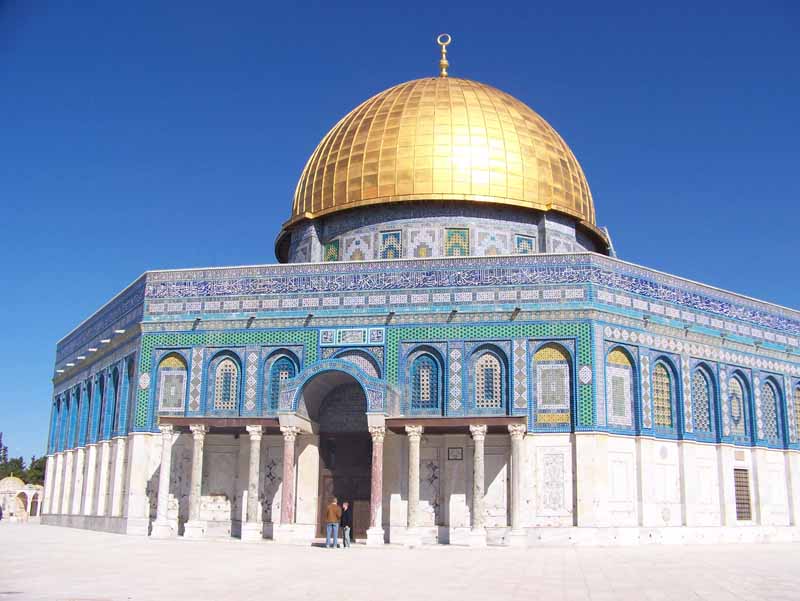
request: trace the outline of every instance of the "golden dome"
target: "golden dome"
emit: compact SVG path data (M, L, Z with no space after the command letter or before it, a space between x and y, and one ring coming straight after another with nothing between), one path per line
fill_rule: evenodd
M364 102L339 121L320 143L306 164L295 191L292 217L286 225L361 206L423 200L446 200L490 203L523 207L544 211L554 210L575 217L604 239L604 235L595 227L595 212L589 187L581 167L566 143L544 119L517 99L491 86L470 80L447 77L431 77L409 81L385 90Z

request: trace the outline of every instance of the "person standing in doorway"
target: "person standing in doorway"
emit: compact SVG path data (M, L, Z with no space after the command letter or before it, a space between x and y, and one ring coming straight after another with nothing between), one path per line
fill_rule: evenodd
M342 510L338 503L337 497L333 497L330 502L325 511L326 535L326 548L336 548L338 541L338 530L342 514Z
M344 501L342 505L342 512L340 524L342 528L343 546L346 547L350 547L351 539L351 534L353 526L353 520L352 509L348 501Z

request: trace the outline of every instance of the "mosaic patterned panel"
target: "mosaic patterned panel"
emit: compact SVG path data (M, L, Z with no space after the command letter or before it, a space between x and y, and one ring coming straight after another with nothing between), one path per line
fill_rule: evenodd
M527 389L527 355L527 341L524 339L515 339L513 343L513 357L514 375L513 379L514 393L514 407L518 409L523 409L527 407L527 398L528 394Z
M793 394L794 401L793 405L794 413L794 441L800 440L800 386L794 387L794 396Z
M762 418L761 395L762 390L760 378L756 376L753 383L755 418L756 434L758 439L764 439L764 424Z
M476 229L474 234L475 240L475 249L474 254L484 256L509 255L511 251L509 240L509 233Z
M412 409L434 409L439 407L439 381L440 379L438 362L428 354L422 354L415 359L411 367L411 405Z
M198 347L203 346L232 347L263 344L303 344L305 348L305 358L311 364L317 360L316 332L307 330L272 330L268 331L251 330L225 331L146 334L141 338L141 353L139 357L139 373L151 372L153 360L153 350L157 347ZM199 370L202 370L202 348L192 348L192 372L190 384L190 409L199 410L200 383L201 371L195 372L196 357ZM134 419L134 429L138 431L146 430L150 427L149 398L148 390L139 389L137 393L137 398ZM192 408L195 374L198 378L196 408Z
M606 376L608 415L608 424L627 427L633 427L633 366L627 354L619 348L615 348L608 355L606 370Z
M190 411L198 411L200 407L200 400L202 381L202 370L203 352L201 348L193 348L191 356L190 396L189 407ZM144 423L140 423L140 418L143 420L147 418L139 413L142 409L142 397L145 395L140 395L139 402L137 406L136 424L144 427ZM140 365L140 373L148 373L142 371L141 362ZM145 412L147 407L144 407Z
M646 428L653 428L653 397L650 384L650 357L643 354L640 363L640 378L642 397L642 426Z
M768 382L762 387L761 398L761 410L763 425L763 438L772 441L778 440L777 400L777 394L772 384Z
M411 241L411 255L415 258L426 258L438 255L436 248L436 231L432 229L424 229L422 230L409 230L408 234Z
M480 409L487 408L497 408L503 406L503 393L502 370L501 364L498 358L491 353L486 352L475 362L475 407Z
M326 243L323 248L323 261L327 262L338 261L339 259L339 240L333 240L333 241Z
M450 363L449 368L449 407L451 411L459 411L462 407L462 368L463 348L451 348L449 352L449 359Z
M522 255L536 254L537 250L536 238L530 236L518 235L515 238L515 250L516 254L524 254Z
M354 350L352 351L347 351L336 356L336 358L354 364L370 377L377 378L381 377L379 370L374 361L368 354L362 351Z
M388 232L380 232L380 259L398 259L402 257L402 235L401 231L392 231Z
M570 323L556 322L550 323L495 325L416 326L389 328L386 333L387 342L386 353L386 381L397 386L399 370L398 362L400 341L429 339L446 340L491 340L520 338L555 338L566 339L578 337L577 359L580 364L592 364L592 348L590 342L590 325L585 323ZM579 385L577 397L577 426L592 426L594 413L592 398L592 383ZM451 365L450 386L454 381Z
M592 333L591 348L593 352L593 362L590 370L594 368L595 376L596 422L598 426L605 426L607 410L606 405L606 396L605 373L604 365L605 363L603 337L603 325L595 324L592 328ZM591 378L586 382L581 382L581 384L591 384Z
M253 411L256 407L257 386L258 378L258 362L259 356L257 350L248 350L246 357L246 376L245 385L244 406L247 411Z
M687 355L681 355L681 375L682 381L684 422L683 427L686 432L693 432L692 395L692 390L690 376L689 359Z
M445 241L444 246L445 252L445 256L467 256L470 254L469 237L469 229L449 228L445 232Z
M372 244L372 237L368 234L359 234L359 235L343 237L340 247L341 251L341 260L348 261L360 261L373 259Z
M691 396L692 396L694 424L696 430L702 432L711 432L711 414L710 410L711 396L711 387L710 382L707 376L701 368L696 368L693 373L691 387Z
M723 435L728 437L731 433L731 426L730 403L728 392L728 379L726 369L721 369L719 373L720 395L720 400Z
M672 384L671 377L666 367L662 364L658 363L653 371L652 380L654 419L656 427L671 428L673 424L672 415Z
M736 377L731 377L728 382L728 404L730 408L730 420L731 424L730 429L731 434L742 436L746 435L745 422L745 399L743 387Z

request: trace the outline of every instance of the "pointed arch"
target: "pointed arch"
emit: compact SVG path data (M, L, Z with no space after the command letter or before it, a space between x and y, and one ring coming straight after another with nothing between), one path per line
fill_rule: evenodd
M777 442L780 438L779 413L778 415L779 390L777 385L773 379L769 377L762 383L760 394L761 414L761 418L763 426L763 438L771 442Z
M536 414L535 421L537 425L551 426L571 423L571 412L573 391L572 386L572 360L569 351L561 344L554 342L547 342L539 347L533 355L533 379L534 403Z
M443 390L443 365L441 357L435 350L424 347L413 352L409 356L410 362L408 384L408 395L411 412L416 413L441 414L443 406L442 400Z
M634 360L628 350L621 346L615 346L608 353L606 359L606 399L607 423L612 426L630 428L634 427L634 419L635 377Z
M749 389L745 376L739 370L735 370L729 377L727 384L727 390L728 394L725 400L728 404L728 408L730 417L730 430L732 435L744 437L748 435L749 428L747 415L749 403Z
M183 411L187 392L187 379L188 369L186 361L183 356L178 353L170 353L163 357L158 365L156 384L157 388L156 392L159 411L174 412Z
M241 383L241 365L239 359L234 353L225 351L216 355L209 364L209 380L208 391L209 409L215 413L238 414L240 405Z
M714 415L713 408L715 400L715 390L713 386L713 380L710 370L703 364L699 364L693 368L691 379L691 394L693 427L694 431L702 433L711 433L714 431L713 420Z
M277 412L279 408L280 392L281 383L295 377L299 370L299 363L294 353L285 349L281 349L271 353L265 362L265 372L266 376L265 389L265 404L267 409L271 412Z

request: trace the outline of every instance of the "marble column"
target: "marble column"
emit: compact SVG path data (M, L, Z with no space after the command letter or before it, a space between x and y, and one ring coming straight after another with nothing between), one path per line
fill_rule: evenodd
M125 469L125 459L127 448L127 441L125 437L118 437L116 440L116 450L115 454L112 487L111 515L115 517L121 517L123 513L123 508Z
M159 429L161 433L161 461L159 471L159 480L157 498L157 513L151 534L152 538L168 538L177 533L173 531L168 515L169 495L169 490L171 478L171 472L172 450L174 439L172 424L160 424Z
M95 489L97 466L97 444L93 443L87 446L86 470L85 485L85 492L83 500L82 514L87 516L94 515L95 503Z
M470 425L470 431L474 444L473 469L473 493L471 514L472 526L469 537L470 546L475 546L479 547L486 546L484 487L484 443L487 430L487 425Z
M424 426L405 426L408 440L408 486L406 546L420 546L422 542L418 526L420 479L419 467L420 463L420 444Z
M100 443L99 483L96 502L96 516L105 516L107 512L108 499L109 477L110 449L110 441L105 440Z
M281 426L280 430L283 434L284 438L283 459L282 491L281 498L281 526L289 526L294 523L295 499L295 492L294 471L296 439L299 432L299 428L292 426Z
M42 507L42 514L51 514L54 481L55 459L52 454L47 456L46 464L44 497L41 503Z
M526 534L522 527L522 520L521 509L522 505L521 494L522 483L523 443L526 430L526 424L509 424L508 428L511 439L511 531L509 537L510 546L524 546L526 542Z
M369 430L372 440L371 486L370 501L370 526L367 532L367 545L384 545L384 531L382 527L383 470L383 447L386 430L384 426L370 426Z
M63 472L64 452L57 452L55 458L55 473L52 497L51 513L60 515L61 511Z
M63 494L61 508L61 514L70 514L73 489L73 469L74 451L71 449L65 452L63 490Z
M79 447L76 451L75 458L75 462L73 490L73 496L70 513L78 515L82 510L82 503L85 465L85 447Z
M248 425L246 429L250 438L249 466L248 475L248 490L246 512L246 522L242 525L241 541L257 541L263 539L263 528L259 508L260 474L261 445L263 430L261 425Z
M204 538L207 525L205 521L201 520L201 503L204 441L205 436L208 431L208 426L195 424L190 426L193 438L193 448L189 506L189 520L185 523L184 538Z

